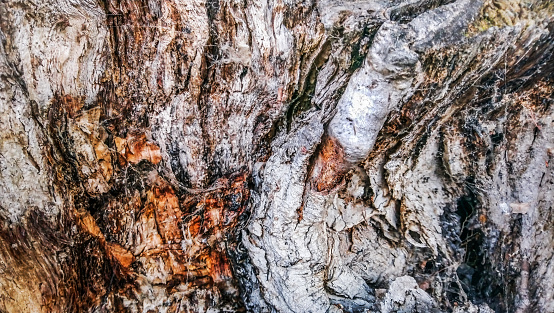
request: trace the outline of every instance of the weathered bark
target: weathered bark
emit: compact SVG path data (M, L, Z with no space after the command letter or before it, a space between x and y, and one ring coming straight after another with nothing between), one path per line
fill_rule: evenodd
M0 311L10 312L484 312L554 312L554 178L551 164L554 153L554 8L550 1L529 0L385 1L255 1L77 0L19 1L0 1Z

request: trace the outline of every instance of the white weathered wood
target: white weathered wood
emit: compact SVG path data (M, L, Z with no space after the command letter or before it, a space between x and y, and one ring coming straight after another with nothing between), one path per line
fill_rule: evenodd
M554 9L548 1L490 0L420 1L259 1L52 0L46 1L3 1L0 10L0 312L74 312L78 311L181 312L247 311L258 312L428 312L553 311L553 203L554 107L552 98Z

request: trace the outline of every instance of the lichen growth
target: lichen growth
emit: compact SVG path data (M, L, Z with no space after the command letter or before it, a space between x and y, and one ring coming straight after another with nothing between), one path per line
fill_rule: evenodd
M526 24L535 23L548 17L554 15L554 2L543 0L486 0L482 7L479 17L475 22L470 25L467 33L468 37L487 30L492 27L500 27L513 26L521 22Z

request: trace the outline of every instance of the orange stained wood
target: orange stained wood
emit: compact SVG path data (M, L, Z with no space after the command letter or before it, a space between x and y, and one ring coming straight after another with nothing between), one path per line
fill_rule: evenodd
M240 216L244 211L249 195L247 181L248 173L221 178L209 190L189 195L184 199L179 199L174 188L161 177L156 176L149 188L144 191L146 197L142 202L137 191L135 201L126 200L127 205L116 201L110 204L109 210L114 211L108 220L126 217L131 207L139 213L133 233L141 235L123 245L121 241L116 242L125 228L117 222L97 224L93 216L87 211L83 210L77 214L82 229L98 239L110 261L120 266L121 274L129 279L133 277L136 265L144 270L157 266L164 269L165 279L177 282L186 282L191 286L210 286L216 284L224 286L233 279L231 264L227 256L228 250L226 239L234 235Z
M155 209L156 218L159 234L165 242L180 242L182 238L182 232L180 228L180 222L182 217L182 213L179 207L179 202L173 189L167 185L160 186L157 186L147 192L147 203L152 205Z
M94 218L92 217L88 211L84 210L81 210L77 212L77 217L78 217L77 221L80 227L86 232L94 237L101 238L103 239L104 237Z
M225 238L232 233L238 222L238 218L243 212L249 196L247 182L247 174L243 174L230 178L223 178L214 184L223 187L195 196L187 202L187 211L193 215L185 216L183 228L185 232L186 241L192 244L186 248L186 252L196 263L199 268L188 276L201 276L207 272L212 283L227 281L233 277L230 264L226 253ZM201 270L203 265L205 270Z
M230 263L225 253L220 252L218 251L212 250L206 260L207 267L211 277L215 283L225 281L232 278L232 271L230 267Z
M132 253L120 245L116 243L106 241L106 239L104 235L101 231L96 222L89 212L84 210L82 210L77 212L78 221L81 228L88 233L97 239L101 246L103 246L107 253L107 255L117 262L126 269L133 263L135 259Z
M479 220L481 224L485 224L487 221L487 216L484 214L480 214L479 216Z
M106 248L109 254L110 255L121 265L125 268L127 269L133 263L135 259L133 255L127 250L117 243L107 242L106 244Z
M159 147L155 143L147 141L145 133L139 133L137 134L128 134L126 138L117 137L114 139L118 153L124 157L130 164L136 164L143 160L147 160L154 164L158 164L162 160L161 151Z
M343 149L335 139L328 137L325 138L319 153L312 173L313 185L318 192L322 192L329 191L336 187L342 180L344 176L349 170L348 162L346 161Z

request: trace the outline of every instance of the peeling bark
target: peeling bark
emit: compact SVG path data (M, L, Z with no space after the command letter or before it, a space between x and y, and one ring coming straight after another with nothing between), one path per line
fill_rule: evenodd
M549 1L532 0L440 1L334 1L282 2L127 0L84 1L12 1L0 2L0 312L554 312L553 216L554 95L554 8Z

